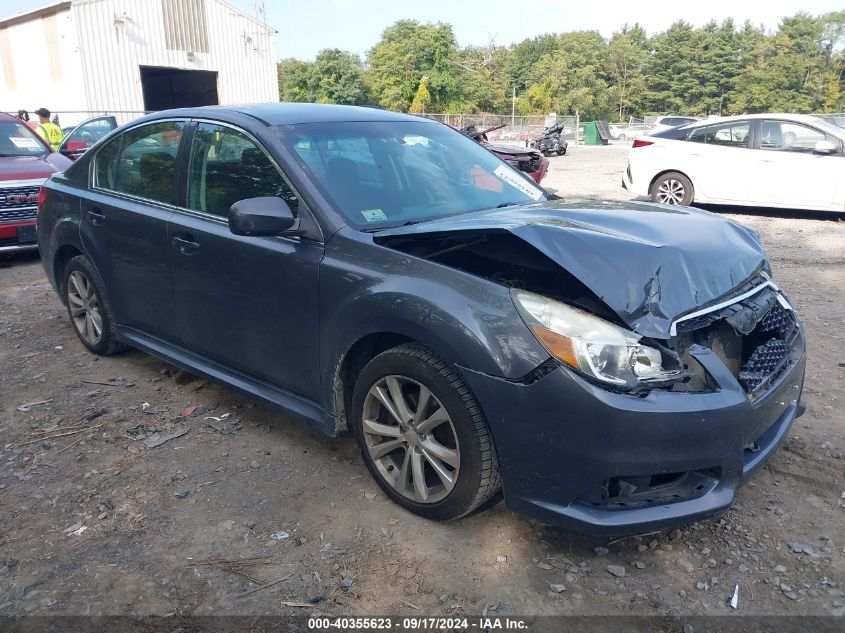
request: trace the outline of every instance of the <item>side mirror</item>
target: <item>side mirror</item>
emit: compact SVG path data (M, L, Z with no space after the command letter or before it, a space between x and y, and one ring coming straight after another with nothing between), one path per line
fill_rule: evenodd
M294 227L297 221L286 202L278 197L257 197L238 201L231 206L228 221L230 230L234 235L251 236L267 236L278 235L289 230Z
M814 147L814 152L820 154L832 154L837 152L839 148L833 143L827 140L822 140L817 142Z
M88 144L84 141L68 140L60 146L60 153L67 155L77 155L83 153L88 148Z

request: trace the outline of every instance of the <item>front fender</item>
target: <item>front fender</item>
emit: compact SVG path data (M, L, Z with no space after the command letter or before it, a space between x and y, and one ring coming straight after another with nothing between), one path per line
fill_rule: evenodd
M345 229L334 236L327 246L320 273L321 365L323 376L333 376L347 351L359 340L368 335L379 333L397 334L424 344L447 361L482 373L509 379L521 378L549 357L524 324L514 306L506 287L454 269L377 245L368 235ZM323 386L327 396L331 393L332 384Z

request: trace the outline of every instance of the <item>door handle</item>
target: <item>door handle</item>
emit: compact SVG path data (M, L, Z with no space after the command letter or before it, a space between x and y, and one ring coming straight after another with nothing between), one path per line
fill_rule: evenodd
M172 244L179 250L182 255L190 256L198 252L200 247L198 242L193 241L193 236L186 234L172 236Z
M99 226L105 223L106 219L106 215L98 208L90 208L87 212L87 216L92 225Z

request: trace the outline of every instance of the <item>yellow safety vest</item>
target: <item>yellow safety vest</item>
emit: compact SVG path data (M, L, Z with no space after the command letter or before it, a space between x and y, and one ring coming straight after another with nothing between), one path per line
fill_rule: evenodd
M58 151L61 145L63 138L63 133L61 129L58 125L49 122L39 124L37 130L40 136L49 143L53 151Z

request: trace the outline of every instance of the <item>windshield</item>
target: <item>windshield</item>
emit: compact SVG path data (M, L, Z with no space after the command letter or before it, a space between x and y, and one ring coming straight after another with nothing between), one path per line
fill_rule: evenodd
M352 226L364 230L374 230L492 208L529 203L546 199L543 190L519 172L500 160L477 143L449 127L431 122L340 122L300 124L277 128L283 141L315 184Z
M845 117L837 117L829 119L824 119L817 117L812 117L813 123L825 130L841 137L845 131Z
M0 121L0 157L19 156L39 156L47 153L47 149L40 141L32 130L22 122L10 121Z

